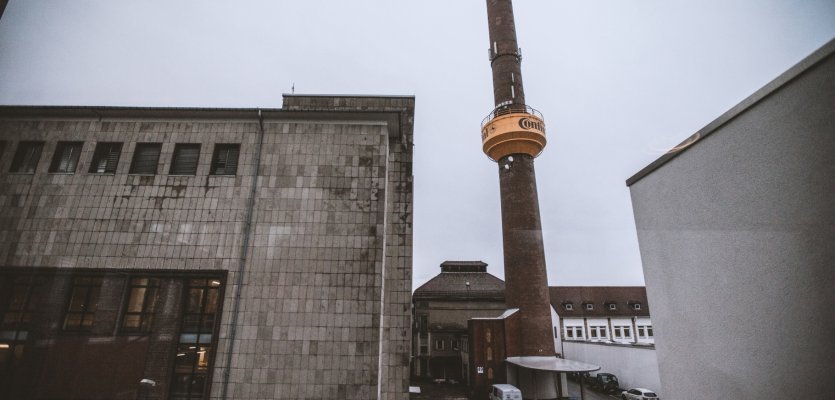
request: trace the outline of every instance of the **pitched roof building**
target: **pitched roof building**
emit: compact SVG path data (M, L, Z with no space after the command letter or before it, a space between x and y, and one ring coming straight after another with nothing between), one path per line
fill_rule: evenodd
M580 317L584 318L597 317L607 318L616 317L649 317L650 313L647 301L646 288L638 286L553 286L548 288L552 305L560 317L565 318Z

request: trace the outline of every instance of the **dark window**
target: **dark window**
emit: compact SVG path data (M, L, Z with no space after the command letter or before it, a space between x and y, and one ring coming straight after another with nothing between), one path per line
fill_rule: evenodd
M129 332L148 332L151 328L157 300L157 296L159 289L159 280L155 278L131 278L125 307L125 311L123 315L122 330Z
M36 169L43 148L44 142L35 142L25 141L19 143L9 172L18 173L34 173Z
M587 303L586 305L586 309L589 310L593 310L594 307L592 303Z
M573 304L571 303L566 303L564 306L566 310L573 310Z
M41 281L33 276L27 276L8 280L6 285L1 288L0 301L0 370L19 365L22 360L24 349L34 312L37 306L38 288Z
M213 355L212 338L218 314L220 281L215 279L191 279L186 294L185 311L183 315L183 323L176 355L174 375L171 388L171 400L188 399L201 399L208 391L207 385L211 359Z
M608 305L609 309L610 310L616 310L616 305L615 303L611 303Z
M99 142L96 146L91 164L90 166L89 173L111 174L115 173L121 153L123 144L120 142L117 143Z
M240 144L217 144L215 146L210 173L212 175L235 175L237 171Z
M633 305L633 309L636 310L640 310L641 308L641 304L639 303L634 303Z
M75 173L77 167L80 154L83 146L83 142L58 142L49 170L50 173Z
M421 333L426 333L428 329L428 316L426 315L419 315L419 328Z
M653 328L651 326L647 328L647 331L648 337L652 337L654 336L653 332Z
M73 281L72 291L64 322L64 330L89 330L93 327L94 317L97 306L102 281L102 277L75 277Z
M137 142L132 162L129 173L134 174L154 175L157 173L157 169L161 148L161 143L138 143Z
M170 171L170 175L196 175L200 152L200 144L176 144L174 150Z

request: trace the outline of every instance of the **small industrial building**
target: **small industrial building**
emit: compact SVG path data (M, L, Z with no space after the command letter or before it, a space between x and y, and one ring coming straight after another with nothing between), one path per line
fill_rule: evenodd
M431 279L416 289L412 296L414 317L414 325L412 333L412 375L417 378L428 378L468 382L468 343L467 320L476 317L494 317L504 312L504 281L487 272L487 264L480 261L446 261L440 265L441 273Z
M834 39L627 180L631 194L649 302L653 304L653 322L663 396L674 399L695 398L757 399L774 398L824 399L833 397L829 385L835 353L833 341L835 298L835 207L835 43Z

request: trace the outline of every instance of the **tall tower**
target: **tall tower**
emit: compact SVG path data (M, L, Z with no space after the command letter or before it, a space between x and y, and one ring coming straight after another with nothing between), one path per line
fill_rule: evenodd
M526 104L521 71L521 53L517 43L512 5L511 0L487 0L490 46L489 54L492 68L495 108L482 123L483 150L491 160L496 161L499 167L502 219L504 263L506 287L505 295L507 308L519 308L520 320L519 356L555 356L554 340L551 330L551 316L548 286L533 159L540 154L546 143L544 122L541 114Z

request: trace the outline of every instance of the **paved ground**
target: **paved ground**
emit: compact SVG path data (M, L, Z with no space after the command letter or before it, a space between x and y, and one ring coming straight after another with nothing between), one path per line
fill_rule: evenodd
M585 387L585 400L608 400L619 399L620 397L616 395L609 395L589 389L588 387ZM568 383L569 395L580 399L580 387L578 383L569 380Z
M464 400L468 399L467 394L467 387L463 384L435 383L428 380L421 380L417 381L413 381L409 384L412 386L419 386L421 389L421 394L417 395L413 394L410 396L410 400Z
M422 380L420 381L414 381L409 384L412 386L417 386L421 388L421 395L411 394L410 400L467 400L467 389L465 385L461 384L435 383L428 380ZM590 389L585 387L585 400L608 400L619 399L620 397L616 395L608 395ZM580 399L580 389L579 384L569 380L568 387L570 396Z

